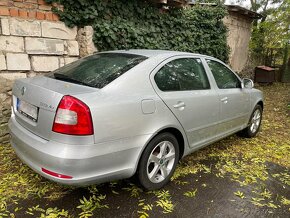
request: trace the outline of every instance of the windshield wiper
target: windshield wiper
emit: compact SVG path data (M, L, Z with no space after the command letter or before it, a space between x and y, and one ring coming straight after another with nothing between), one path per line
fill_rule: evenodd
M72 78L60 73L54 73L53 75L55 79L58 79L64 81L73 83L78 84L84 85L87 86L92 87L96 88L95 87L91 85L78 80Z

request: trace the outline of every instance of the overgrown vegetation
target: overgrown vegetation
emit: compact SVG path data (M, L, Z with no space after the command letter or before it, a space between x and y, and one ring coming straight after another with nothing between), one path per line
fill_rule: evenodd
M261 64L271 66L282 66L283 70L286 71L287 62L289 65L289 51L290 47L288 46L290 37L289 22L290 24L290 0L262 0L258 1L251 1L251 9L262 14L263 16L260 21L255 21L252 35L252 39L250 45L252 53L252 58L254 58L257 64Z
M68 26L79 26L92 25L94 29L94 42L96 46L100 51L118 49L165 49L200 53L210 55L218 58L224 61L228 61L228 48L226 42L226 35L227 31L221 19L225 16L226 10L221 4L213 7L198 6L182 9L176 9L172 8L166 11L154 7L144 1L136 0L111 0L105 1L85 0L45 0L50 3L54 2L62 4L65 10L61 11L56 8L54 10Z

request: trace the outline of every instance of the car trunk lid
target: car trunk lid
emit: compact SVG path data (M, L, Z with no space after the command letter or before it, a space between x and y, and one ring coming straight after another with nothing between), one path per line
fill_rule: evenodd
M67 82L53 79L48 77L36 77L34 78L30 78L18 80L15 83L13 87L13 107L15 115L15 119L24 127L35 134L43 138L48 140L51 138L52 128L56 111L60 101L64 95L75 95L94 92L98 91L98 89L90 87Z

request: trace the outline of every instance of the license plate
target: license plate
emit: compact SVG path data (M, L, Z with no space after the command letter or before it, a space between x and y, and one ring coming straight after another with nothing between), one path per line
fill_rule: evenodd
M33 105L31 105L31 104L19 99L17 99L17 111L26 117L30 119L35 122L37 122L38 116L38 107L37 107Z

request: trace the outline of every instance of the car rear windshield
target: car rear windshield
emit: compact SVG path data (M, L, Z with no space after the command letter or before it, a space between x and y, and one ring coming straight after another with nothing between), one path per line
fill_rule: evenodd
M99 53L79 60L63 67L53 72L48 76L56 79L65 81L84 85L97 88L102 88L129 70L143 61L147 58L143 56L131 54L117 53Z

